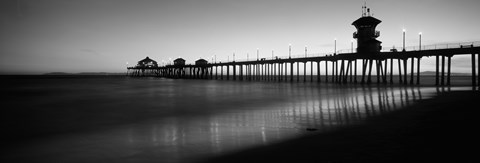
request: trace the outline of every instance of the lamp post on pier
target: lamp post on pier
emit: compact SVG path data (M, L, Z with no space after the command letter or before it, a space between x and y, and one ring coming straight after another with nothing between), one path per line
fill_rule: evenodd
M353 53L353 44L354 40L351 40L351 53Z
M405 34L406 30L404 28L403 31L403 50L401 51L405 51Z
M417 79L416 84L419 85L420 83L420 61L421 57L417 58ZM419 51L421 51L421 40L422 32L419 32Z
M259 48L257 48L257 62L259 59Z
M335 37L334 42L334 55L336 55L336 43L337 39Z
M305 45L305 57L307 57L307 45Z
M421 42L422 32L420 32L419 35L419 52L421 49Z
M291 44L289 44L289 59L291 59Z

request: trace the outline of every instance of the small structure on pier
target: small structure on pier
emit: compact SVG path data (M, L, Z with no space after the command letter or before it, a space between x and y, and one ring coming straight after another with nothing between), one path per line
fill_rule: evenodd
M381 44L382 42L376 39L376 38L380 36L380 32L375 30L376 26L382 22L378 19L377 19L370 15L370 9L365 6L362 6L362 17L354 21L352 24L356 27L357 31L353 33L353 38L357 39L357 53L361 54L362 55L374 55L380 52L381 48Z
M138 61L138 65L137 63L136 67L143 68L149 68L158 67L158 66L157 62L151 59L147 56L145 59Z
M195 65L202 66L206 66L208 63L208 61L204 59L200 59L196 61L195 60Z
M185 64L185 60L182 58L178 58L174 60L174 65L177 66L184 66Z

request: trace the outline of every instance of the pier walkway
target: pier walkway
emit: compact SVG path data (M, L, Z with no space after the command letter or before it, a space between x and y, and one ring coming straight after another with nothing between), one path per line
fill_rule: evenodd
M245 60L226 62L210 63L199 65L169 65L157 67L128 67L127 74L130 76L151 76L173 78L200 79L237 80L260 81L302 81L300 75L303 77L303 81L307 82L307 76L309 76L311 82L357 83L368 84L372 83L372 75L376 76L378 83L383 83L420 84L420 77L421 65L420 60L424 57L435 57L435 85L451 85L451 77L452 57L459 55L471 55L471 62L472 86L479 86L480 77L476 71L480 72L480 66L476 65L476 59L480 64L480 42L468 42L466 43L457 43L421 46L423 48L408 47L403 50L399 51L395 49L383 49L379 52L374 54L367 54L337 51L337 53L325 54L306 54L303 56L293 56L265 58L260 58L253 60ZM303 66L303 75L299 72L301 63ZM310 73L307 74L307 64L310 64ZM398 82L393 80L396 73ZM376 74L372 74L372 69L374 69Z

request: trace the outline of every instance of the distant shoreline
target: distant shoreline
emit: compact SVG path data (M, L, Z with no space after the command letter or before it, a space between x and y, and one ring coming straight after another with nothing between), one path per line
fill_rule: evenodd
M89 72L73 73L57 72L52 72L48 73L40 74L41 75L126 75L126 73L118 73L102 72Z
M83 76L101 76L118 75L126 75L126 73L119 73L101 72L88 72L74 73L56 72L50 72L48 73L0 73L0 76L76 76L74 75Z

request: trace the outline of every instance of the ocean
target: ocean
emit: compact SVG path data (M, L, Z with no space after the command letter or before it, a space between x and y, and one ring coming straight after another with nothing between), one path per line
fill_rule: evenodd
M1 123L2 130L1 141L2 150L0 159L10 162L170 162L174 163L191 162L200 162L206 159L251 148L289 140L307 135L335 130L342 127L361 124L365 118L380 115L409 106L419 100L431 98L438 93L451 89L468 89L469 87L442 88L423 86L394 86L379 84L359 85L316 83L262 82L170 79L149 77L139 78L120 76L40 76L0 76L1 95L0 102L2 106Z

